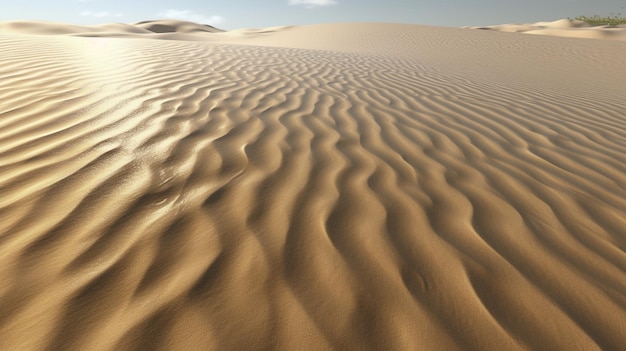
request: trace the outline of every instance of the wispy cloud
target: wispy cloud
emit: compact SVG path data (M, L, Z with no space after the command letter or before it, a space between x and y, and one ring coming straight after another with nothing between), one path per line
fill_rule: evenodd
M288 0L289 5L305 5L306 8L310 8L322 6L326 6L335 5L339 3L335 0Z
M214 25L219 24L225 21L223 17L215 15L213 16L208 16L196 13L190 10L185 10L167 9L169 10L161 11L155 15L160 18L173 19L183 20L188 21L204 24Z
M125 15L122 13L115 13L107 11L84 11L80 12L81 17L82 16L89 17L101 18L112 17L122 17Z

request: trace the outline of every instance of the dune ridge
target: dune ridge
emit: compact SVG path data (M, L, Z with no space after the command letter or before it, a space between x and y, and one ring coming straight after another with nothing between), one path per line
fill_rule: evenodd
M407 43L407 40L397 40L398 36L402 38L407 34L402 31L415 32L416 25L352 23L342 23L300 26L281 26L266 28L243 28L227 31L208 25L185 21L161 19L144 21L130 24L122 23L111 23L99 25L71 25L62 23L39 21L0 21L0 32L20 34L45 35L63 35L85 37L110 37L219 42L233 43L237 39L256 39L280 32L295 29L301 35L273 35L269 40L273 46L303 46L317 45L324 49L337 47L335 36L336 30L351 32L360 29L370 33L383 32L396 32L391 43ZM561 19L554 21L548 21L525 24L508 24L485 26L467 26L462 29L477 29L494 31L576 38L626 41L626 25L618 25L592 26L581 20ZM357 32L356 37L351 36L358 41L347 44L361 51L374 49L371 45L366 45L367 37ZM455 28L420 26L425 32L433 29L448 30ZM342 33L338 39L348 39L347 33ZM393 53L387 51L386 54L396 54L406 52L399 50ZM338 51L345 51L341 46Z
M529 36L502 37L499 33L408 25L344 24L258 30L259 34L222 36L224 42L141 39L0 33L0 206L0 332L0 349L118 350L331 349L515 350L528 349L610 350L622 348L626 326L626 149L623 43ZM556 59L548 49L564 54Z
M485 26L464 27L464 28L475 29L490 30L502 32L509 32L566 37L593 39L614 40L626 41L626 25L619 25L615 26L611 25L596 26L592 26L581 20L561 19L560 20L539 22L528 24L508 24Z

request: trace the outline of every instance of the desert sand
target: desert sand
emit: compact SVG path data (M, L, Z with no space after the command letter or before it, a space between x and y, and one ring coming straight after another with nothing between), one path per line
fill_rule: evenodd
M133 25L113 24L91 27L41 22L0 22L0 330L1 350L621 350L626 339L626 41L605 39L604 29L559 28L575 38L400 24L331 24L228 31L181 21L149 21Z
M475 29L492 30L504 32L512 32L541 35L581 38L613 40L619 40L626 41L626 25L615 25L593 26L583 21L567 19L563 19L555 21L548 21L525 24L510 24L496 25L477 27L465 27L463 28Z

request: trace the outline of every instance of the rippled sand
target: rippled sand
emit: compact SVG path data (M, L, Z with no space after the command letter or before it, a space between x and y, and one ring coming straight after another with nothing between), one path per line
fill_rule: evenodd
M335 24L226 32L174 22L82 28L32 22L0 24L0 328L0 350L322 350L326 349L383 350L619 350L626 338L626 42L506 34L489 31L388 24Z

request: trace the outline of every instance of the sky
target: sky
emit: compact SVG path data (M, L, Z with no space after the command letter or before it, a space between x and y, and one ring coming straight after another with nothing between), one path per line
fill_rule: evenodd
M577 17L581 15L607 15L620 13L626 18L626 0L220 0L216 1L204 0L49 0L21 0L4 2L12 5L0 5L0 20L41 20L79 24L96 24L117 22L128 23L158 19L173 19L188 20L228 30L242 28L256 28L286 25L296 25L339 22L380 22L407 23L455 27L488 25L510 23L527 23Z

